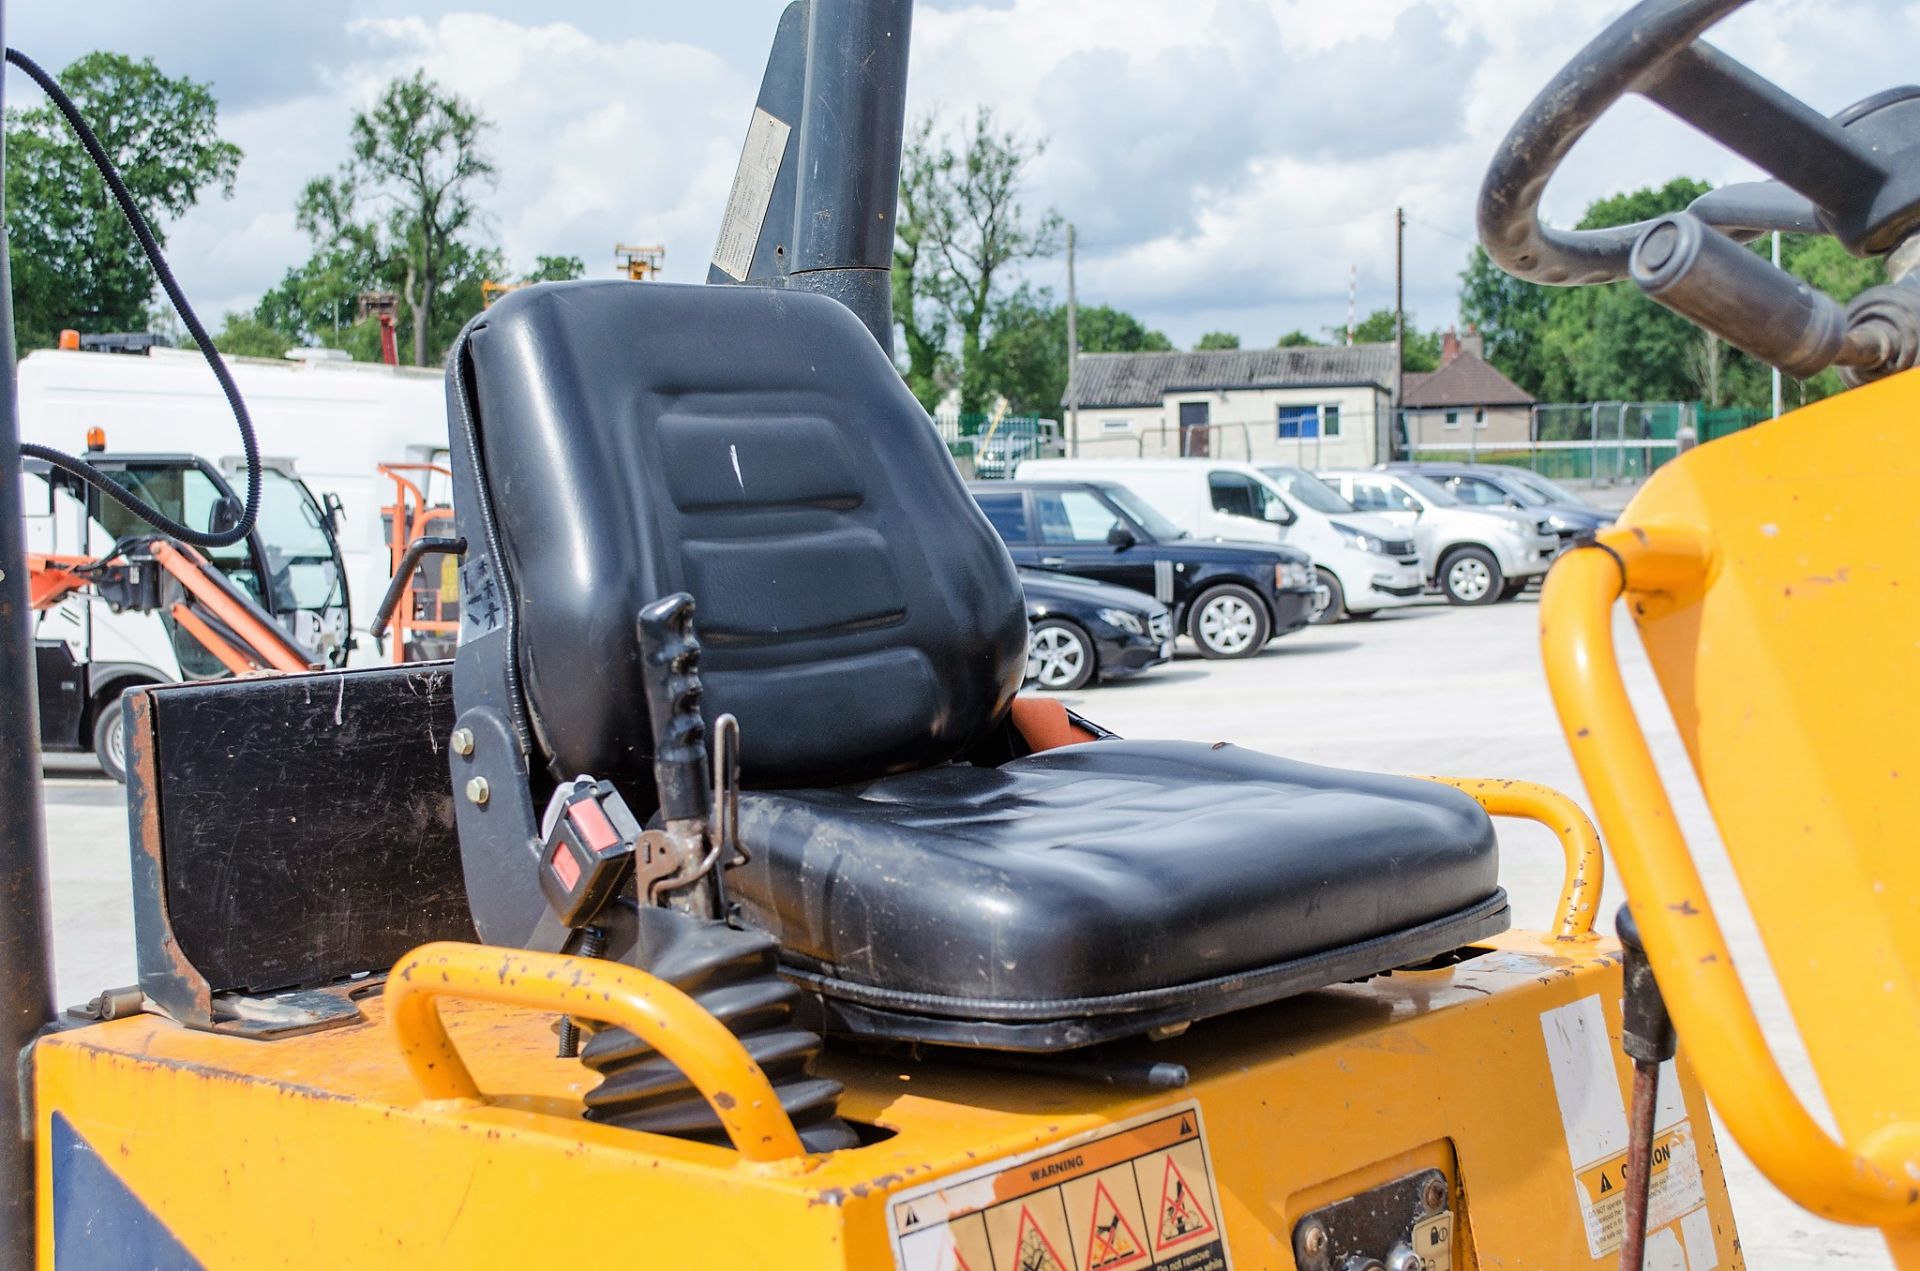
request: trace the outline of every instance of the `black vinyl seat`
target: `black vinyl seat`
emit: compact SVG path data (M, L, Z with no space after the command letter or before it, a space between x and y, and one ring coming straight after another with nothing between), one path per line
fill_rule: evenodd
M1025 611L1012 563L899 374L852 313L825 297L772 290L590 282L528 288L505 297L471 326L450 366L457 504L468 551L455 709L463 720L509 719L534 788L585 773L612 780L641 814L656 803L633 616L644 604L681 589L695 596L707 711L737 715L742 737L741 841L752 859L725 879L742 921L774 936L789 976L818 993L832 1027L857 1034L1048 1050L1157 1028L1430 959L1506 926L1491 824L1470 797L1427 782L1318 768L1229 747L1104 739L1028 755L1007 717L1025 666ZM461 803L461 834L476 917L485 938L532 940L538 895L490 905L481 894L508 886L517 862L474 858L487 818L508 813Z

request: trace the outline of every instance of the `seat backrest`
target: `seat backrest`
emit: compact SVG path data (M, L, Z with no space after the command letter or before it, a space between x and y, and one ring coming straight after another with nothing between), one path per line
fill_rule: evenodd
M505 625L527 718L554 775L591 773L651 792L650 744L634 621L645 604L683 589L695 598L707 717L730 711L742 721L742 778L750 784L833 784L947 761L1002 720L1024 671L1026 624L1021 591L1005 548L967 493L944 445L888 358L850 310L823 296L762 289L591 281L526 288L504 297L469 327L450 371L457 495L470 557L495 555L515 621ZM492 634L469 619L463 640Z

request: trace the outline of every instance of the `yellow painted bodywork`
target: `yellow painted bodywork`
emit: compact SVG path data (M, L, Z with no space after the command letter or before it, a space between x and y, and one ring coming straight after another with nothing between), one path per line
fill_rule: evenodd
M1512 932L1458 965L1379 978L1196 1024L1185 1036L1141 1048L1147 1057L1188 1065L1194 1080L1185 1091L1139 1092L961 1064L899 1061L830 1047L823 1069L847 1083L844 1114L892 1135L853 1150L755 1163L733 1151L587 1123L578 1114L592 1075L575 1061L555 1059L551 1014L443 997L440 1017L485 1100L425 1098L377 994L365 998L361 1025L270 1042L197 1032L148 1015L53 1035L37 1046L42 1266L55 1265L50 1120L57 1112L205 1267L526 1267L591 1255L654 1268L880 1268L893 1266L884 1199L903 1189L1195 1098L1204 1118L1234 1268L1292 1268L1291 1226L1308 1209L1433 1163L1455 1177L1455 1268L1610 1266L1589 1256L1540 1013L1590 996L1618 1043L1620 974L1613 945ZM1719 1267L1742 1266L1703 1099L1683 1060L1676 1071L1696 1138ZM1628 1069L1613 1045L1609 1077L1624 1091Z
M1885 1227L1901 1265L1920 1268L1920 978L1920 727L1920 570L1914 549L1920 469L1912 422L1920 411L1920 373L1909 372L1696 449L1658 471L1598 547L1573 552L1552 570L1542 602L1543 647L1557 707L1682 1036L1729 1129L1767 1175L1796 1201L1833 1219ZM1624 594L1839 1128L1837 1141L1802 1107L1772 1059L1623 686L1612 641L1612 604Z

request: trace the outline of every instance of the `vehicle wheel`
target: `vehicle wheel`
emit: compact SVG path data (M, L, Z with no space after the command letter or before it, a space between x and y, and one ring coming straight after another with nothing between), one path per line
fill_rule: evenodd
M1235 584L1224 584L1206 591L1193 606L1188 632L1204 657L1215 659L1245 658L1256 654L1267 644L1271 628L1270 617L1261 599L1248 588Z
M1507 580L1500 590L1498 598L1501 602L1511 601L1521 595L1527 588L1529 580L1524 578Z
M1317 573L1320 584L1328 589L1329 601L1325 608L1312 620L1313 625L1331 625L1341 620L1346 614L1344 591L1336 576L1326 569L1319 569Z
M1027 679L1048 690L1069 691L1081 688L1089 682L1096 669L1096 654L1090 639L1081 629L1067 622L1052 620L1035 625L1030 631Z
M109 777L122 784L126 783L126 754L124 717L120 693L115 693L97 707L93 736L93 750L102 768Z
M1490 551L1479 546L1467 546L1455 550L1444 559L1439 570L1441 590L1451 605L1484 605L1498 602L1505 582L1500 566Z

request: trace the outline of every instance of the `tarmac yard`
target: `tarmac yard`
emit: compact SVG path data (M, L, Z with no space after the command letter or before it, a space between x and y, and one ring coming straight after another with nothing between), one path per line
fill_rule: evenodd
M1203 661L1185 648L1173 663L1130 681L1067 695L1073 709L1126 736L1225 741L1321 764L1397 772L1516 778L1546 783L1586 801L1550 705L1537 650L1535 597L1530 594L1513 603L1469 610L1431 604L1289 635L1246 662ZM55 963L61 1001L71 1004L135 980L124 803L120 787L90 773L90 761L54 759L46 786L55 924ZM1878 1232L1826 1224L1780 1198L1722 1133L1719 1137L1747 1264L1756 1268L1891 1267ZM1689 779L1670 790L1767 1034L1778 1045L1786 1074L1811 1107L1825 1109L1803 1053L1784 1044L1794 1033L1751 919L1737 902L1738 890L1697 787ZM1541 927L1549 923L1562 877L1562 856L1549 833L1531 824L1501 820L1501 870L1518 926ZM1622 610L1618 644L1634 696L1663 772L1688 776L1685 755ZM1605 928L1623 895L1611 877L1601 911Z

